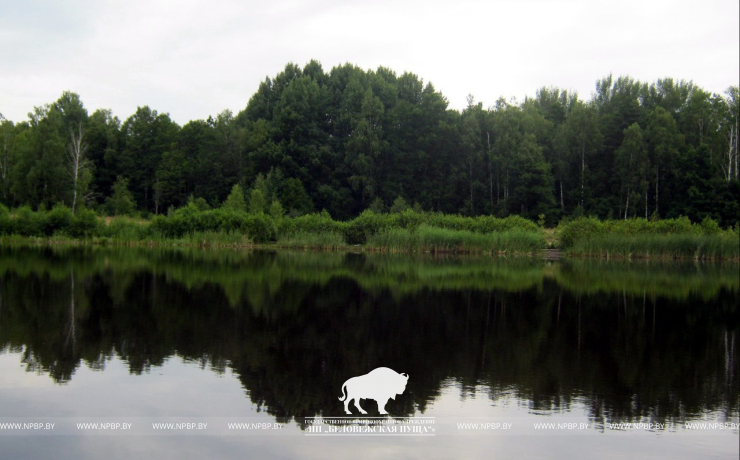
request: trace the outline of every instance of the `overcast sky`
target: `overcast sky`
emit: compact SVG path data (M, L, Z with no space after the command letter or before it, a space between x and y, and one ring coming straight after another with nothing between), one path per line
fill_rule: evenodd
M25 120L32 107L55 101L65 89L78 93L91 114L97 108L109 108L123 121L142 104L169 114L180 124L214 115L226 109L240 112L265 76L274 76L290 61L302 66L313 58L321 62L325 71L346 61L368 70L384 65L399 74L409 71L432 84L448 98L451 108L462 109L470 93L487 108L499 97L522 99L544 85L577 91L585 100L590 98L596 80L611 73L650 82L663 77L690 80L708 91L722 93L729 85L738 85L740 63L739 0L541 1L332 0L208 1L115 0L15 1L3 0L0 9L0 113L14 122Z

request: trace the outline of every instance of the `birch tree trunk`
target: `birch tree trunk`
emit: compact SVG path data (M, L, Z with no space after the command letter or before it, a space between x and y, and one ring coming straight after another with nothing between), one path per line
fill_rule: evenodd
M4 200L7 201L7 195L9 172L9 160L10 156L8 144L7 135L3 137L3 145L2 156L0 159L0 180L2 181L3 197Z
M560 181L560 197L561 207L561 211L565 212L564 204L563 185L562 178Z
M737 130L737 126L734 125L729 128L728 134L727 167L723 167L725 174L725 178L728 182L732 180L733 176L733 167L734 169L734 177L738 178L737 163L737 158L738 154L737 149L738 145L737 144L738 139Z
M489 185L489 197L492 210L494 206L493 193L493 181L492 158L492 154L490 140L490 132L486 131L487 139L487 143L488 163Z
M626 205L625 212L625 220L629 219L628 218L629 204L630 200L631 190L632 189L628 188L627 193Z
M654 211L656 216L659 216L659 166L656 166L656 173L655 194L655 211Z
M75 213L80 175L83 169L87 167L88 161L85 155L88 146L83 142L83 132L81 123L78 123L76 134L74 128L70 128L70 136L71 140L67 149L67 155L70 166L70 172L73 182L73 189L72 212Z
M585 136L582 141L581 162L581 200L580 205L582 209L584 206L584 187L585 165Z

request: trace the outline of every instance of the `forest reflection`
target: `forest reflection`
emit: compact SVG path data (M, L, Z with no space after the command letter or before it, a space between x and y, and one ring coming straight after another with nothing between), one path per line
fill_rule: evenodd
M440 395L445 382L455 381L466 393L483 387L493 400L512 391L533 410L568 409L574 400L585 401L593 418L617 421L650 419L670 422L697 417L706 411L719 411L729 418L738 417L739 278L737 265L617 263L515 259L392 256L348 253L80 248L4 248L0 248L0 351L18 352L27 370L47 375L60 385L70 380L81 365L104 371L107 362L121 356L133 374L145 373L175 355L221 374L232 368L254 405L282 421L337 412L336 393L322 389L339 389L346 379L383 365L409 374L408 397L388 402L389 413L408 415L422 413Z

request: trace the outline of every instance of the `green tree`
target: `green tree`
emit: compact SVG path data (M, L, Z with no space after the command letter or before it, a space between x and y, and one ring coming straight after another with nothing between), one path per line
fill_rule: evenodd
M615 168L622 182L621 190L625 198L624 215L625 220L629 217L631 204L635 209L640 199L644 200L647 218L647 171L649 167L649 163L642 131L637 122L633 124L625 130L622 144L616 152Z
M468 95L468 107L463 113L461 119L460 151L464 164L464 176L467 190L464 209L468 215L476 215L476 205L475 192L483 187L478 173L483 170L482 166L484 154L483 145L481 141L481 120L483 116L482 108L482 104L474 104L474 100L472 95Z
M106 205L109 215L132 215L136 207L136 203L132 194L128 188L128 179L119 175L112 188L112 194L106 201Z
M597 110L599 117L599 130L604 138L598 157L599 167L591 170L591 179L593 198L587 212L592 212L606 217L620 208L622 202L618 193L621 183L620 177L613 172L615 152L622 144L625 129L640 119L642 114L640 99L645 85L625 75L615 79L610 75L597 82L593 103Z
M409 209L409 207L406 201L403 197L399 196L393 201L391 208L390 206L390 208L389 212L392 213L400 213L408 209Z
M106 197L110 196L112 186L116 180L119 169L120 133L121 123L118 117L114 116L111 110L105 109L98 109L88 119L85 135L88 146L88 156L92 164L91 168L95 173L90 184L90 195L101 204Z
M270 206L269 213L273 220L273 221L278 222L283 218L284 214L284 210L279 200L273 200Z
M602 138L598 122L598 115L594 107L577 100L567 114L565 122L560 126L556 135L556 149L560 152L559 159L555 165L556 174L560 184L560 197L561 209L565 210L563 183L568 180L569 172L577 172L578 181L571 181L571 194L579 207L586 208L587 189L589 189L589 166L601 148Z
M383 105L379 98L373 94L372 89L368 88L363 93L359 116L353 120L353 130L346 143L346 162L350 172L348 182L354 192L359 193L359 205L364 209L368 200L373 197L376 191L376 178L375 169L383 148L381 120L384 109Z
M398 76L390 69L365 70L347 63L325 72L320 63L311 61L302 68L290 62L276 77L266 78L243 111L235 116L229 111L179 127L167 116L142 106L122 124L109 110L98 110L89 117L78 95L67 90L56 102L35 109L27 122L0 121L0 201L13 206L20 204L48 208L61 201L77 208L83 197L106 201L118 176L126 177L131 194L143 209L155 212L185 203L187 195L202 197L213 207L225 202L234 184L239 184L250 203L256 189L255 206L265 213L276 199L290 216L325 208L337 219L348 220L375 203L391 203L399 195L425 209L450 213L545 216L547 223L574 212L600 215L642 215L642 204L668 217L683 215L700 220L708 216L724 224L737 221L735 192L738 188L738 91L735 85L725 95L711 94L690 82L664 78L648 84L625 76L600 78L591 101L582 101L574 94L545 86L521 103L499 99L490 110L472 99L463 111L449 109L447 100L433 85L408 72ZM649 169L643 181L641 156L629 156L625 135L634 123L640 123ZM69 147L78 144L78 153L86 145L90 166L70 175Z
M218 191L219 197L229 192L229 185L239 182L244 176L246 172L246 156L243 151L243 147L246 131L238 126L235 118L230 110L224 110L217 115L215 119L209 119L208 123L211 127L212 133L212 154L209 160L216 162L217 177L211 177L212 182L218 178L218 183L212 187Z
M647 119L646 139L652 168L654 172L654 211L656 215L660 214L660 202L661 178L668 174L675 176L674 169L683 146L683 136L679 133L675 119L662 107L658 106L648 114Z
M738 168L740 155L739 151L740 133L740 88L737 86L732 86L727 89L726 93L727 97L724 99L726 110L723 110L722 131L725 136L726 142L725 153L722 164L722 169L725 177L728 182L733 180L738 181L740 177L740 172Z
M72 180L72 203L71 208L73 215L77 209L78 195L84 199L90 183L92 179L91 164L88 158L88 146L81 123L78 123L77 127L70 127L70 140L67 145L67 150L68 170Z
M190 170L190 164L186 161L185 156L179 149L173 149L163 153L161 161L157 167L156 176L156 181L154 187L155 196L154 203L155 207L154 209L157 214L163 209L167 209L171 206L178 207L182 206L187 201L187 182Z
M191 194L188 198L188 205L192 205L196 207L199 211L206 211L211 209L210 205L208 203L204 198L200 197L196 198L192 195Z
M84 200L88 198L87 193L89 185L92 180L92 165L89 159L87 136L88 114L78 94L66 90L59 99L53 104L53 108L58 112L61 118L61 127L63 131L60 136L66 139L66 168L70 177L71 201L71 208L73 213L77 210L78 195Z
M12 173L15 161L16 152L16 135L18 130L12 121L7 120L0 113L0 203L11 204L10 197Z
M385 205L380 197L376 197L372 202L368 208L371 211L376 214L380 214L385 213L386 209Z
M65 91L58 100L54 102L53 107L59 114L62 120L62 128L65 135L68 135L70 129L77 129L81 126L87 128L88 115L87 110L84 106L78 94L69 91Z
M514 187L510 201L510 205L515 213L534 220L541 214L548 216L547 220L552 221L552 213L557 208L553 193L552 176L549 164L545 161L541 148L537 145L534 135L528 133L523 138L518 148L516 157L512 166Z
M289 214L295 216L311 213L314 209L314 205L312 200L306 191L301 181L296 178L288 178L283 183L279 190L278 197L284 208L288 210Z
M131 191L135 199L146 209L156 211L155 194L155 184L157 180L157 169L165 152L176 148L176 143L179 127L170 119L168 114L160 114L146 106L138 107L135 114L130 117L124 122L121 130L123 142L122 149L118 163L119 167L119 173L129 178Z
M240 212L247 212L247 207L243 191L239 184L235 184L232 188L231 192L227 198L222 205L222 209L225 209Z
M71 197L71 190L65 155L66 143L62 114L52 105L47 105L40 107L35 107L33 112L29 114L30 120L28 130L24 132L16 139L18 149L17 160L13 166L14 178L11 191L19 200L33 206L38 206L42 205L49 208L55 203L64 202Z
M250 198L249 206L250 214L256 215L264 213L266 205L266 200L263 193L260 189L255 188L251 191Z
M491 119L491 127L493 140L491 148L491 158L493 175L495 179L497 214L504 215L509 213L511 209L510 204L511 196L515 186L516 170L517 159L520 146L523 141L522 124L522 114L520 108L508 103L503 99L499 99L490 115Z

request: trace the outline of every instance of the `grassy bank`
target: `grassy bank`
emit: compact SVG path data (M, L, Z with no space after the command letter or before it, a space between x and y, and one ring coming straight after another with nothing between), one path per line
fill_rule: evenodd
M98 217L93 211L83 210L74 214L65 206L57 206L48 211L34 211L26 207L10 210L0 206L0 244L72 244L83 240L87 244L136 246L269 247L330 250L348 249L395 253L532 254L555 245L567 255L627 259L640 258L740 260L740 237L737 229L721 229L710 218L695 224L684 218L651 221L640 219L600 221L594 218L582 218L562 223L553 231L540 228L535 223L517 216L498 218L490 216L467 217L409 210L398 213L375 213L368 211L349 221L335 221L326 212L294 217L261 213L256 215L227 209L201 210L190 204L165 215L156 216L150 220L125 217Z
M371 236L367 242L366 247L381 251L398 253L402 252L423 253L472 253L495 254L532 254L545 247L545 239L541 232L536 232L517 229L507 230L502 232L478 233L465 230L453 230L428 226L424 224L413 230L402 228L388 229Z
M646 219L612 220L602 221L592 218L582 218L560 225L558 231L560 246L568 255L607 258L631 259L646 258L713 260L740 260L740 235L738 228L721 230L713 220L706 219L700 223L692 223L686 217L681 218L650 221Z
M126 217L100 218L91 211L81 211L74 215L65 206L57 206L49 211L33 211L26 207L11 211L0 208L0 243L70 244L79 241L103 245L154 246L250 247L263 246L291 248L333 250L351 248L379 252L484 253L518 254L531 253L545 246L542 230L533 222L517 216L502 219L489 216L471 217L411 211L389 214L366 211L356 218L345 222L333 220L326 212L301 216L295 218L262 214L255 215L226 209L200 210L195 205L189 205L162 216L156 216L150 220Z

